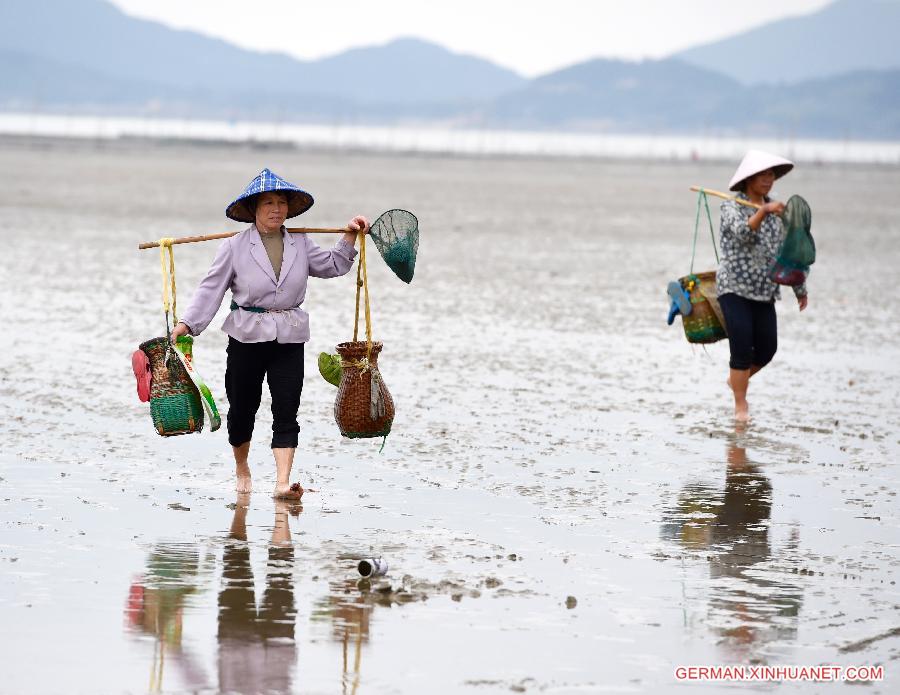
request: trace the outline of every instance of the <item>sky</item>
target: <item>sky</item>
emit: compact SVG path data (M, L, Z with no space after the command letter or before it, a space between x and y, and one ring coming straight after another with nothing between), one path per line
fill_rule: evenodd
M284 52L301 59L317 59L352 48L382 44L403 36L429 40L457 52L479 56L531 77L595 57L628 59L659 58L696 45L733 35L776 19L813 12L829 4L832 0L756 0L744 3L715 0L343 0L311 2L302 0L270 0L256 5L240 0L109 0L128 14L227 40L248 49Z

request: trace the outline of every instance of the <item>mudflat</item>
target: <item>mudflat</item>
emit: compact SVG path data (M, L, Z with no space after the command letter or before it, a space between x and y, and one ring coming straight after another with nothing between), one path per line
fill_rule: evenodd
M896 205L900 168L802 164L776 187L779 198L802 194L811 204L819 258L809 279L810 307L801 315L789 290L778 305L780 347L773 363L750 382L751 424L736 430L726 385L728 345L690 346L677 323L666 327L666 283L689 272L696 203L690 184L723 189L734 163L428 157L136 142L9 141L0 148L0 231L4 285L4 336L0 356L0 601L3 616L4 692L279 691L318 693L669 692L679 666L729 664L884 666L884 680L864 687L870 693L897 692L900 444L900 227ZM353 215L407 207L419 217L421 237L415 280L404 285L372 253L368 264L375 339L385 342L379 363L398 413L382 454L379 440L341 440L331 412L335 390L318 375L315 356L352 337L355 275L311 283L305 307L312 316L294 477L309 489L299 510L274 503L267 394L258 417L251 456L255 493L237 497L225 430L161 439L136 395L129 356L141 341L164 333L158 251L137 251L139 241L241 229L224 217L224 207L263 166L312 191L317 204L300 219L308 226L339 226ZM226 413L224 385L224 309L194 345L195 364ZM184 308L215 253L217 241L176 247L178 305ZM389 562L388 575L360 582L356 563L377 556ZM783 682L778 692L838 692L844 683ZM695 271L715 266L708 230L701 227Z

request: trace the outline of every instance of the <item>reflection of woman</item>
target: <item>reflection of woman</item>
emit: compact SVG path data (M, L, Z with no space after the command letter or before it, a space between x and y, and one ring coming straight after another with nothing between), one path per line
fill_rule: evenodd
M732 442L728 448L725 487L720 491L711 486L691 484L680 493L677 513L663 527L665 536L673 538L685 548L706 551L712 583L709 588L709 614L705 622L723 638L725 646L736 653L737 661L745 661L753 655L746 653L755 645L793 637L796 632L796 619L802 599L798 587L770 579L761 565L772 558L769 530L772 502L772 483L758 466L749 461L744 448ZM796 538L791 538L788 550L795 548Z
M284 220L303 213L313 205L313 196L264 169L226 210L228 218L252 224L246 230L224 241L171 338L190 333L197 336L206 328L217 311L227 289L232 291L231 311L222 328L229 336L225 382L229 406L227 428L235 459L238 492L250 492L252 482L247 458L256 415L260 403L263 378L267 379L272 399L273 431L271 445L276 464L276 497L299 499L303 490L290 487L289 478L298 439L297 415L303 383L304 344L310 338L308 315L302 308L309 277L330 278L346 274L353 263L356 233L368 227L365 217L357 216L348 223L348 231L331 250L323 250L310 240L309 235L285 233Z
M725 548L716 558L714 575L740 575L748 566L768 559L770 552L768 525L771 513L772 484L755 464L748 462L745 448L731 445L728 450L728 463L724 496L715 516L710 539L712 545L718 545Z
M743 159L730 183L730 190L739 192L737 197L762 206L757 210L733 201L726 201L721 206L720 243L723 253L717 273L717 295L725 319L730 348L730 370L728 383L733 392L736 420L745 421L750 417L746 395L750 378L769 363L777 350L777 324L774 301L780 297L779 286L769 279L769 270L786 235L779 215L784 211L784 204L770 199L768 195L775 180L787 174L794 166L789 160L752 149ZM807 292L804 285L793 287L801 311L807 307Z
M239 495L229 541L225 548L223 559L223 586L218 598L219 688L222 692L254 693L261 692L290 692L293 672L296 660L295 632L296 612L293 590L293 549L290 544L287 507L281 503L277 508L272 543L269 547L266 584L261 603L257 609L254 580L246 529L247 495Z
M722 622L717 629L727 640L727 645L738 652L736 659L747 660L746 650L755 644L794 637L801 598L798 587L771 580L766 573L749 571L756 565L770 560L769 522L771 514L772 484L758 466L748 461L745 448L732 444L728 450L728 464L723 502L716 516L711 535L711 543L718 551L710 559L710 574L713 579L724 577L728 579L721 592L714 592L710 602L710 612L722 614Z

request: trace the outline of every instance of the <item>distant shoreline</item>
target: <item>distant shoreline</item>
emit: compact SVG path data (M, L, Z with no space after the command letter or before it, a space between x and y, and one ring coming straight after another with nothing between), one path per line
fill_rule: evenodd
M278 123L184 119L163 119L15 113L0 113L0 137L16 139L102 141L146 141L204 146L239 145L265 149L271 148L432 156L561 158L566 159L607 159L685 161L734 161L750 148L773 150L800 162L900 165L900 141L819 140L796 138L764 138L706 135L654 135L459 129L416 126L375 126Z

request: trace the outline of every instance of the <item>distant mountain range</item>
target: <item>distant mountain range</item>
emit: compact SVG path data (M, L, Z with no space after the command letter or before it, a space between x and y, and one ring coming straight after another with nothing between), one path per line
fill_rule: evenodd
M861 71L788 85L746 86L726 76L673 59L637 63L597 59L538 78L525 87L492 100L481 112L480 124L501 123L511 127L571 129L612 132L705 133L856 138L900 138L900 71Z
M538 128L547 126L566 128L613 131L695 129L708 125L710 116L729 109L733 99L742 90L735 81L718 73L695 67L674 59L641 62L595 59L537 78L524 87L496 98L484 108L484 121L509 123L518 127Z
M900 24L900 0L840 0L814 14L784 20L662 60L635 62L595 59L530 80L486 60L459 54L417 39L401 39L385 45L355 49L318 61L301 61L284 54L248 51L220 40L131 17L103 0L1 0L0 13L0 109L326 122L377 123L435 122L442 125L626 132L729 133L900 139L900 44L894 37Z
M173 30L159 23L132 18L104 0L1 0L0 5L0 52L26 55L141 85L150 97L161 98L197 90L203 93L227 93L237 105L245 94L277 91L284 94L326 95L343 99L352 94L356 101L395 103L480 100L522 85L526 80L512 71L475 57L456 54L433 44L414 39L399 40L377 48L354 49L319 61L301 61L285 54L250 51L194 32ZM58 82L52 71L44 77L48 87ZM4 61L1 75L5 78L9 71ZM41 90L48 99L53 90Z
M776 21L738 35L678 53L674 57L699 67L721 72L745 84L790 83L833 77L851 72L900 69L900 0L837 0L816 13Z

